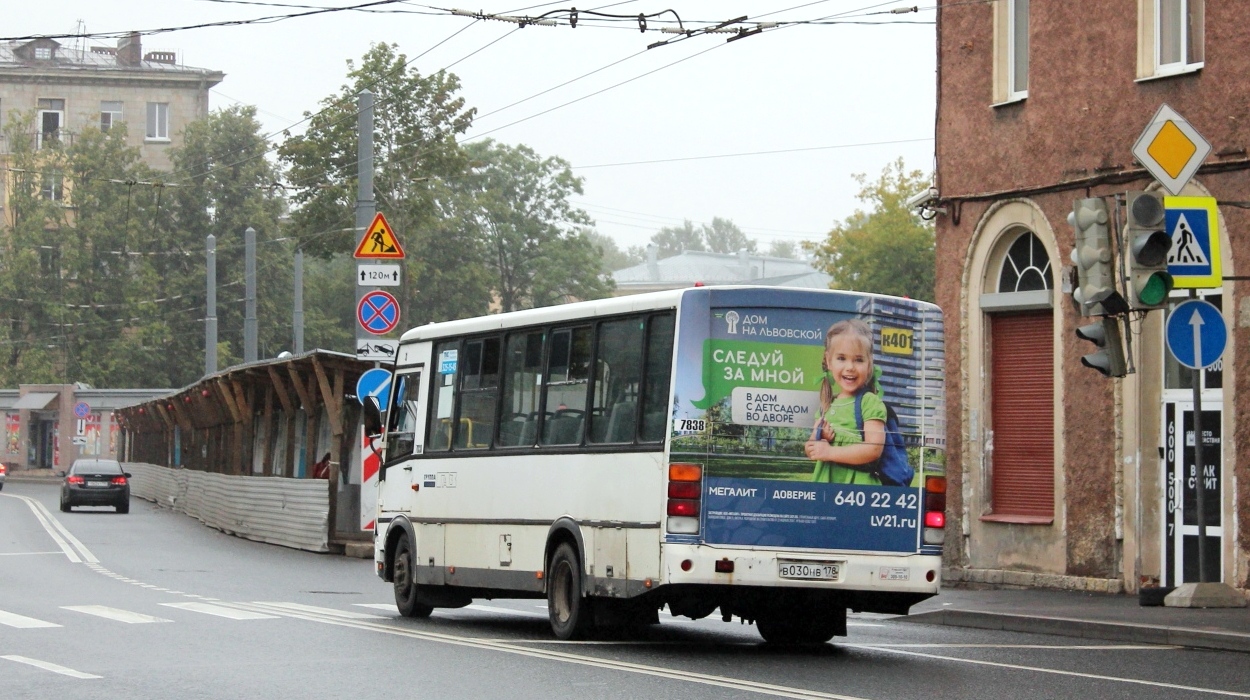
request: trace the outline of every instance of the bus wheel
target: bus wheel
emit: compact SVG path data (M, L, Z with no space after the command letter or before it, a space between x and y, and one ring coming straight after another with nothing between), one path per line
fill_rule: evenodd
M395 600L399 612L406 617L426 618L431 615L433 607L417 602L417 585L415 581L415 566L413 562L411 547L407 535L403 535L398 539L393 568L393 581Z
M583 577L581 566L575 550L569 543L563 543L558 546L551 560L548 573L548 604L550 624L556 637L562 640L578 639L586 635L593 617L589 599L582 595Z
M824 613L805 616L773 612L762 616L756 620L757 629L765 642L772 644L824 644L833 638L844 626L836 614Z

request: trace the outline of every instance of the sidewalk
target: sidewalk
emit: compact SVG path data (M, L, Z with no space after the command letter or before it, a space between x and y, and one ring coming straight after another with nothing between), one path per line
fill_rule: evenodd
M964 588L943 588L941 594L913 607L910 616L897 619L909 622L1069 636L1122 642L1185 646L1195 648L1250 652L1250 608L1196 609L1139 606L1137 596L1072 592L1042 589L1000 590L975 590Z
M12 470L7 473L7 481L12 482L49 482L47 481L59 482L61 477L57 475L55 470L49 469L29 469L25 470Z

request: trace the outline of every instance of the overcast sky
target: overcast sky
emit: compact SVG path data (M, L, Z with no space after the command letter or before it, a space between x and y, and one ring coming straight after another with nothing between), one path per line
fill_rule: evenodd
M524 0L476 0L473 6L430 0L430 5L407 2L377 8L400 13L337 12L254 25L191 29L143 37L143 50L175 50L182 64L225 71L226 79L212 91L211 108L240 103L256 105L267 132L281 132L343 85L347 59L359 59L373 42L394 42L410 59L463 30L413 64L426 73L454 64L466 101L483 115L620 60L617 65L476 122L470 137L504 126L489 137L567 159L585 179L585 194L575 200L622 246L642 244L661 226L726 217L766 247L773 239L814 240L856 208L854 172L878 173L891 160L903 156L909 168L932 170L934 115L934 28L932 24L854 24L786 26L729 43L720 35L703 35L646 51L647 45L671 36L639 31L636 22L601 28L584 15L577 28L517 25L446 15L431 7L532 15L574 6L630 14L675 10L689 28L745 16L762 21L822 20L933 22L936 12L868 16L905 5L867 0L717 0L678 0L524 5ZM213 0L44 0L5 15L3 37L73 32L81 19L89 33L152 29L283 14L300 10ZM274 4L349 5L366 0L263 0ZM585 99L514 125L505 125L580 98ZM648 27L669 26L667 15L648 21ZM812 149L764 155L732 155L792 149ZM93 42L115 45L113 38Z

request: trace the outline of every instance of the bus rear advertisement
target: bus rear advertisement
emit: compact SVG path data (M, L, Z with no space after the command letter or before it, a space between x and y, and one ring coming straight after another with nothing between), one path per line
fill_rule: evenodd
M846 633L847 610L905 614L913 604L938 593L945 520L943 327L940 309L929 303L859 293L751 287L704 287L586 302L423 326L404 334L397 356L394 399L386 409L374 553L379 575L393 584L398 608L406 615L428 615L434 607L460 607L475 598L547 598L552 631L564 640L589 634L598 626L655 623L659 609L697 619L715 612L753 622L769 642L821 642Z

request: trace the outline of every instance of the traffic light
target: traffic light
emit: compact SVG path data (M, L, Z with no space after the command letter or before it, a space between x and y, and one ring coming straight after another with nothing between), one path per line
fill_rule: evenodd
M1167 257L1172 245L1171 239L1165 230L1165 212L1162 199L1154 194L1139 191L1127 193L1126 259L1129 274L1128 287L1128 302L1131 308L1144 310L1164 308L1173 285L1173 280L1167 269Z
M1118 319L1112 316L1105 316L1099 321L1080 327L1075 331L1078 338L1093 342L1100 350L1083 356L1080 361L1084 366L1093 368L1108 377L1124 377L1127 373L1126 365Z
M1078 283L1072 294L1082 316L1098 316L1122 313L1128 310L1123 298L1116 290L1112 249L1108 224L1108 211L1105 203L1100 197L1075 200L1073 210L1067 219L1075 231L1075 246L1070 256L1077 269Z

